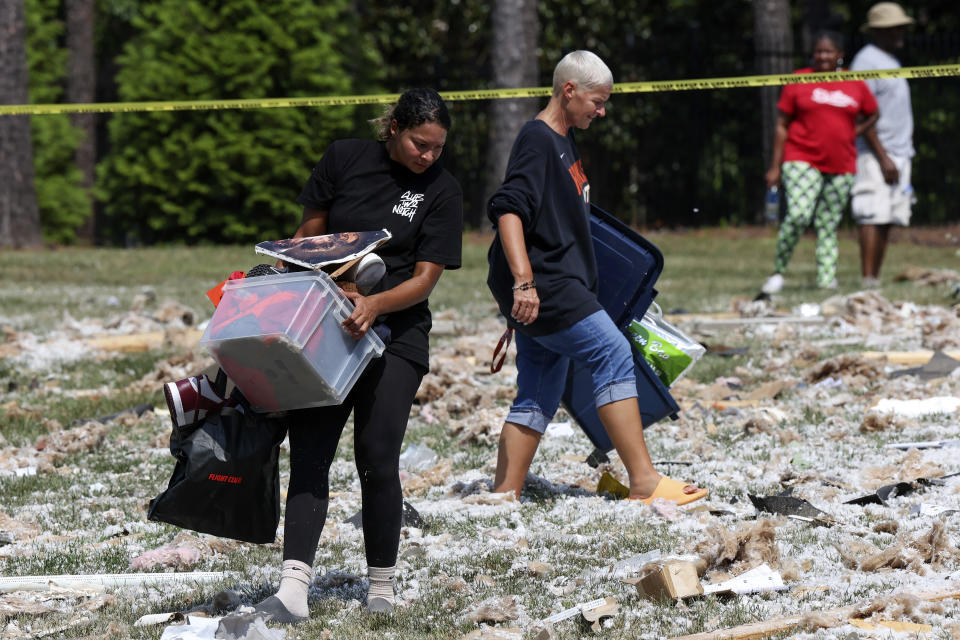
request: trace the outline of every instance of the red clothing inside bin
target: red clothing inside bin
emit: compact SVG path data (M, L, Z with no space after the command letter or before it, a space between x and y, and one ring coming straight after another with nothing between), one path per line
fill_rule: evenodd
M300 307L302 295L291 291L278 291L263 298L255 292L244 295L225 295L211 321L210 337L215 338L232 324L244 318L253 318L263 333L277 333L286 331ZM246 330L247 336L253 332Z
M259 368L247 366L224 354L219 354L220 365L234 383L244 394L250 403L256 406L269 409L279 408L273 383Z

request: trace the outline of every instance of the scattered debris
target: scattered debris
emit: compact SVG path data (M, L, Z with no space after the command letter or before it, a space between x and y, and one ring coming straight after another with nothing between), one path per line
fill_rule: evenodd
M879 551L870 542L848 539L844 545L834 545L846 566L863 571L872 572L885 568L908 569L922 575L926 574L926 565L935 570L960 559L960 551L952 545L947 531L942 521L935 519L929 532L910 539L900 536L895 543Z
M580 608L583 619L594 633L601 631L602 625L604 620L615 616L619 613L619 606L615 598L611 597L606 597L604 599L585 605ZM589 606L598 602L597 606Z
M401 522L401 527L413 527L426 530L427 526L418 512L409 502L403 500L403 508ZM359 530L362 526L362 510L355 514L345 521L350 524Z
M852 618L848 621L851 625L864 630L873 631L883 629L888 629L898 632L912 632L923 633L932 631L933 627L927 624L921 624L908 622L885 620L876 620L869 622L859 618Z
M219 618L209 618L197 616L191 617L185 616L182 622L177 622L165 628L159 640L213 640L220 623Z
M145 552L133 559L130 563L130 568L134 570L148 570L160 567L187 568L195 564L203 557L212 553L211 548L202 539L182 531L170 542L158 548Z
M482 628L474 630L461 638L461 640L524 640L526 635L523 629L502 627L491 627L483 626Z
M874 493L845 501L845 504L850 504L862 506L870 504L877 504L886 505L888 500L898 496L912 494L916 486L912 483L906 482L899 482L894 484L886 485L880 487Z
M159 624L185 624L185 615L180 612L173 612L171 613L149 614L142 616L135 621L133 627L153 626Z
M87 419L78 419L73 422L73 425L82 424L88 422L97 422L103 424L124 416L133 415L140 417L146 412L154 410L154 405L149 403L144 403L131 408L127 409L104 416Z
M911 507L909 514L913 515L934 517L950 513L960 512L960 508L954 508L931 504L920 503Z
M437 454L430 447L420 444L411 444L407 448L399 457L399 461L400 469L411 471L418 471L426 469L435 465L437 461Z
M822 524L833 524L837 521L828 514L815 507L807 501L796 497L779 495L775 496L761 496L747 495L757 510L776 514L785 515L796 518L804 519Z
M857 353L842 353L810 368L805 375L805 379L811 383L816 383L828 378L841 377L845 379L852 378L862 378L866 380L877 380L883 378L882 363L868 359Z
M953 358L940 350L936 350L929 360L921 366L913 368L900 370L892 372L889 377L894 378L906 375L912 375L924 380L931 380L947 376L960 366L960 359Z
M738 316L675 320L717 354L741 356L713 364L722 376L687 375L670 391L684 409L675 421L662 421L648 430L647 441L658 467L682 463L685 477L711 490L711 503L683 510L657 500L650 506L607 500L593 492L606 473L620 488L626 476L615 453L596 452L563 411L549 427L521 497L492 493L496 442L516 386L512 357L500 373L490 374L486 364L503 324L492 316L467 323L457 310L444 311L443 325L459 329L434 341L431 366L411 415L401 478L404 494L424 514L418 524L405 523L403 553L397 564L400 606L419 607L443 589L438 607L486 615L479 604L466 608L463 598L486 601L503 621L478 622L470 638L551 638L551 629L531 620L524 610L543 610L543 596L558 598L558 608L605 593L610 580L630 581L664 553L632 554L608 539L610 531L631 527L663 529L669 555L693 548L697 583L711 589L761 589L779 582L795 588L753 599L757 614L775 621L795 612L801 593L823 611L810 613L799 624L836 627L852 620L928 622L922 608L903 599L835 614L850 592L874 593L878 585L924 575L915 592L960 575L955 524L960 482L947 476L960 470L953 450L958 444L956 403L913 416L898 410L881 411L884 397L926 406L936 399L960 399L960 366L933 379L921 371L938 353L960 360L958 309L887 301L873 292L836 298L790 312L816 322L791 322L769 305L741 305ZM0 517L0 556L14 566L35 566L33 556L62 549L101 550L144 562L169 553L172 566L219 567L245 563L243 547L203 535L177 553L175 541L151 551L142 545L160 530L137 515L157 487L139 488L168 444L169 426L165 412L127 413L103 424L87 420L67 427L49 417L62 398L104 399L114 392L155 395L163 382L197 375L213 362L193 345L180 351L173 340L196 334L172 305L168 316L144 293L141 311L105 321L67 319L45 339L29 331L0 333L0 352L17 364L0 381L0 416L28 426L25 433L4 429L0 441L0 482L13 489ZM338 459L332 472L338 485L316 563L327 568L311 585L311 598L342 598L321 637L336 637L336 626L361 613L364 590L362 535L341 521L360 507L351 463ZM112 587L91 581L102 576L40 577L0 593L43 612L8 620L0 637L37 637L34 616L51 631L87 616L106 640L111 612L88 613ZM120 374L97 389L76 389L58 364L96 357L107 365L122 352L89 349L90 339L155 332L167 345L152 370L129 384ZM127 598L123 586L188 592L197 573L129 573L117 578L115 598ZM180 613L199 621L237 609L238 593L249 595L250 585L232 585L238 590L186 601L197 610ZM661 607L663 635L682 633L688 617L681 602L674 609L635 600L631 608ZM794 494L760 497L774 511L793 501L791 516L756 514L744 494L778 490L790 486ZM574 545L585 557L575 570L555 561L553 544ZM956 602L928 619L938 633L948 633ZM580 605L562 612L583 626L590 624ZM645 621L633 612L623 622L628 637ZM476 571L455 575L450 568L480 558ZM264 567L256 579L275 583L274 568ZM133 628L122 624L113 636L129 637ZM422 528L423 520L441 526L428 534ZM209 582L223 582L226 574L213 571ZM57 522L69 502L69 523ZM169 613L152 623L172 626ZM845 549L846 559L833 551L834 543ZM865 508L843 504L851 496ZM721 616L701 628L718 627ZM202 554L191 566L192 549Z
M0 539L4 544L8 544L18 541L27 540L34 537L40 533L40 528L32 523L19 521L9 517L4 513L0 511Z
M499 623L517 619L521 611L518 599L514 596L505 596L488 598L470 607L465 613L467 619L475 623Z
M674 637L670 640L745 640L781 634L797 627L806 626L814 628L826 628L839 626L846 623L852 618L864 615L857 613L865 606L869 607L870 603L857 604L823 611L813 611L801 614L777 618L721 630ZM900 588L904 591L912 591L916 602L930 602L960 597L960 584L954 583L939 590L934 591L905 587Z
M960 447L960 439L948 439L946 440L936 440L912 442L890 443L885 445L885 448L902 450L939 448L950 447Z
M702 594L736 594L759 593L769 591L779 591L787 588L780 573L772 569L764 563L737 576L721 582L702 585Z
M175 583L200 584L220 581L232 576L229 572L199 572L165 573L107 574L73 575L24 576L0 578L0 592L20 590L44 590L51 587L98 589L105 587L122 587L169 584Z
M934 269L912 266L894 276L893 280L899 282L910 281L917 285L924 286L931 286L943 284L951 284L960 280L960 272L948 269Z
M694 551L700 558L703 568L697 572L701 574L708 570L713 570L712 581L721 581L763 564L778 568L781 566L781 558L775 540L776 527L773 521L768 519L762 519L754 523L742 523L732 532L718 523L708 526L705 532L707 537L694 547Z
M249 613L236 613L220 618L213 637L218 640L284 640L286 635L284 630L267 628L263 614Z
M629 488L624 485L619 481L609 472L605 471L602 475L597 486L596 493L601 494L607 494L618 499L627 499L629 496Z
M939 396L915 400L881 399L869 410L880 413L890 412L900 416L915 418L927 415L942 413L955 413L960 407L960 397L947 397Z
M656 600L672 599L676 600L703 594L704 590L699 579L696 565L692 562L679 560L666 560L650 564L643 568L644 573L635 583L638 594L644 597Z
M405 471L401 471L401 479L404 495L408 496L421 495L432 487L438 486L442 485L448 481L451 475L453 465L451 459L445 459L434 466L417 473L410 473Z

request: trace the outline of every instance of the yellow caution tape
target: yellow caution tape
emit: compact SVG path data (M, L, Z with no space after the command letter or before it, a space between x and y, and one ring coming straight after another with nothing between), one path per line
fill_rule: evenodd
M0 105L0 115L38 115L80 113L109 113L194 110L252 109L337 106L392 103L398 99L399 94L375 94L369 95L287 98L163 101L108 103L64 104ZM665 92L776 86L799 83L898 78L919 79L960 76L960 64L941 65L881 70L829 72L803 74L780 74L682 80L616 83L612 90L614 94ZM551 87L530 87L440 92L446 101L462 101L496 99L545 97L551 95Z

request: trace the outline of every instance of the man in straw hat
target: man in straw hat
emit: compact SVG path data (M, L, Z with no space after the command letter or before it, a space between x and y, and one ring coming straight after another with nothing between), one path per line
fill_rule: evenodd
M909 86L905 78L867 79L867 84L877 99L880 115L875 127L868 128L857 141L858 154L856 180L852 192L852 213L858 224L863 285L871 289L880 285L879 275L891 225L908 226L913 193L910 181L911 165L914 149L912 140L913 121ZM852 60L851 70L871 70L901 68L894 52L903 47L906 27L914 23L899 4L892 2L880 2L871 7L862 30L869 31L872 43L862 48Z

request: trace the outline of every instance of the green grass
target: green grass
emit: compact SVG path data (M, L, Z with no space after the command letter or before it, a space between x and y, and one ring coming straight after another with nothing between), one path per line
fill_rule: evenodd
M692 600L683 606L641 600L632 588L614 581L575 585L576 575L652 549L683 553L695 535L639 510L634 517L611 501L567 496L534 487L516 509L491 508L476 516L458 507L425 515L429 535L448 535L451 550L470 543L477 553L438 558L411 553L401 559L400 590L419 584L419 595L392 619L369 617L362 610L363 580L340 587L322 587L311 600L311 621L288 632L288 638L315 638L328 630L333 638L460 638L476 627L463 619L464 610L487 597L518 594L530 622L542 619L558 606L569 606L605 595L616 595L623 611L600 635L625 638L637 633L667 636L717 629L771 617L764 597ZM180 530L146 520L145 506L165 485L175 463L171 456L145 454L166 444L168 420L162 415L148 415L131 427L109 422L104 443L95 449L65 455L54 472L19 478L0 476L0 510L65 538L45 538L26 553L0 554L1 575L125 572L132 557L170 541ZM78 320L122 317L145 286L155 290L158 302L173 299L194 310L201 321L213 312L204 292L232 272L263 262L249 247L152 248L148 249L70 249L0 253L0 325L42 335L61 326L66 315ZM105 415L147 402L164 407L159 391L132 392L125 388L172 354L168 349L69 362L41 372L27 370L10 360L0 360L0 431L7 445L30 449L48 430L46 418L69 428L75 421ZM646 236L664 252L667 266L657 285L662 309L701 312L731 311L731 300L752 298L771 269L774 244L773 231L755 239L731 230L707 230L685 233L651 233ZM98 637L113 623L122 637L157 639L163 628L132 628L132 622L145 613L180 610L210 602L220 588L236 589L245 602L256 602L276 589L279 545L238 545L235 549L203 559L194 569L235 572L219 584L132 597L128 594L52 638ZM445 273L430 299L435 313L455 313L458 336L434 338L436 342L471 334L479 323L497 317L485 283L488 234L467 234L464 239L463 269ZM340 530L338 537L323 540L315 563L329 571L362 575L363 545L360 534L342 522L359 508L352 448L352 425L347 424L331 479L331 490L347 495L332 501L327 524ZM909 266L956 269L957 249L894 244L889 248L882 294L889 299L944 305L953 302L947 289L892 282L889 277ZM842 237L839 292L815 290L812 239L801 240L787 274L788 285L776 302L782 310L859 288L857 244ZM461 448L447 424L412 420L405 443L424 443L452 462L454 475L485 468L496 448L474 442ZM707 440L721 452L745 449L738 459L744 466L764 466L779 447L773 435L744 436L741 419L714 418L718 431ZM756 353L730 357L705 356L691 372L691 380L708 383L719 376L734 376L739 367L759 369ZM583 439L544 443L531 470L547 479L563 454L587 455L593 447ZM777 479L766 476L740 484L711 485L711 498L725 502L749 492L768 495L783 490ZM829 416L821 407L807 403L781 425L808 436ZM779 540L788 555L822 542L823 531L794 527ZM658 437L656 430L648 442L654 459L689 459L685 441ZM489 530L513 531L521 525L530 533L527 547L490 544ZM70 613L18 620L35 635L68 623ZM877 451L891 436L878 432L833 447ZM554 570L542 579L512 568L530 558L550 563ZM585 638L593 633L571 621L557 625L551 638ZM696 481L707 471L697 466L673 466L666 472ZM886 590L873 584L844 595L844 604ZM557 598L546 587L565 576L574 587ZM448 487L442 484L411 501L442 499ZM750 346L741 335L715 337L728 346ZM470 587L462 592L449 588L443 577L462 578ZM824 346L819 359L861 346ZM479 573L494 577L495 587L473 584ZM770 373L745 382L745 390L778 374ZM949 415L927 419L927 425L949 425ZM563 533L552 538L535 535L544 530ZM287 455L282 455L281 474L288 474ZM874 516L864 515L859 525L869 526ZM415 548L404 540L400 554ZM875 536L878 545L890 537Z
M731 299L753 299L768 275L772 274L776 240L775 230L770 229L759 238L745 231L705 229L686 233L650 233L645 236L664 253L665 263L663 272L656 286L660 293L657 300L665 312L680 308L690 312L710 312L731 311ZM819 290L815 286L814 238L808 234L797 245L785 275L786 283L783 291L776 298L777 306L788 310L802 302L820 302L834 295L853 292L860 289L859 250L857 242L848 234L841 234L839 245L838 291ZM959 251L954 247L932 247L901 243L889 244L882 271L883 287L877 292L891 300L910 300L918 304L946 304L952 299L946 287L918 287L908 281L895 283L892 278L911 266L936 269L957 269Z
M105 249L70 249L0 252L0 297L4 302L0 318L18 329L49 328L68 311L74 318L107 317L125 311L143 287L151 287L159 300L174 299L194 310L201 319L213 313L205 292L235 270L245 270L265 260L247 247L232 247ZM759 238L729 230L706 229L684 233L647 232L646 237L664 253L665 268L656 286L659 292L657 301L665 311L680 309L690 312L729 311L732 298L752 298L772 268L776 232L771 229ZM486 255L490 234L470 233L464 236L462 269L445 273L430 299L434 310L454 309L471 312L464 319L478 319L494 305L486 286ZM816 290L812 237L806 235L798 244L786 275L787 284L777 303L786 309L802 302L818 302L838 293L848 293L859 288L859 258L857 242L845 235L840 239L839 291ZM909 299L918 304L944 304L952 298L945 287L917 287L909 282L892 282L893 276L908 267L957 268L957 248L894 243L889 246L883 272L885 280L880 293L889 299ZM110 297L115 297L119 306L109 306Z

